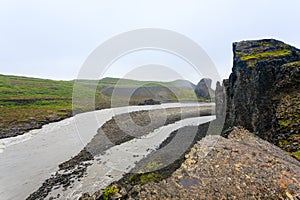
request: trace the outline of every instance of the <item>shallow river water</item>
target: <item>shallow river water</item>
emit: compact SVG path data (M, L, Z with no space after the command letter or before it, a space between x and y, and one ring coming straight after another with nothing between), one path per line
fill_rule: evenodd
M12 138L4 139L0 140L0 200L14 200L25 199L41 185L45 179L49 178L51 174L58 170L58 165L63 162L78 154L97 132L98 128L102 126L106 121L110 120L113 116L124 113L142 110L146 110L168 108L194 106L207 106L213 104L201 104L189 103L185 104L173 103L150 106L131 106L107 109L79 114L70 118L43 126L42 129L33 130L23 135ZM178 122L177 125L170 125L165 128L160 129L162 133L157 135L152 142L148 141L148 148L152 148L163 141L165 137L175 129L183 124ZM208 118L207 117L202 120L197 119L191 120L186 120L187 124L199 124L213 119L212 117ZM124 148L129 146L138 145L140 141L135 140L124 144ZM128 160L127 166L135 161ZM115 152L117 150L112 148L109 151ZM84 189L81 184L79 191ZM121 174L117 173L116 176L117 179ZM115 159L112 155L109 159ZM108 171L103 171L104 175ZM93 171L88 174L92 175ZM92 179L88 177L86 180Z

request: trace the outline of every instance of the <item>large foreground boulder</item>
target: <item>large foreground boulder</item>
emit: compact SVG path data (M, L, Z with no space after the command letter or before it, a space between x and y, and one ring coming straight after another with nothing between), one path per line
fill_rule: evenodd
M300 197L300 165L298 161L289 156L279 148L255 136L244 129L234 128L227 139L220 136L208 136L203 139L194 146L189 154L187 154L185 162L168 178L157 183L152 182L144 185L136 185L126 194L126 189L116 187L116 191L123 191L123 194L129 199L211 199L266 199L270 200L287 199L296 199Z

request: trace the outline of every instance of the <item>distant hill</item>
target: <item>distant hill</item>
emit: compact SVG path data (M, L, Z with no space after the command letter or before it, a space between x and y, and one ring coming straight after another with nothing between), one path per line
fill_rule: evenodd
M194 92L195 85L187 80L177 80L169 82L145 81L139 81L127 79L105 78L99 81L99 85L100 93L109 97L113 96L114 98L121 99L126 99L130 98L131 104L137 104L141 101L148 99L152 99L163 102L166 102L182 100L196 100L197 98Z
M18 100L35 99L39 100L46 99L72 99L73 87L75 80L67 81L60 81L45 79L24 77L20 76L0 75L0 100ZM158 93L160 88L185 89L194 89L195 85L187 80L178 80L170 82L144 81L126 79L112 78L108 77L100 80L76 80L82 84L83 89L89 91L92 86L96 86L100 91L106 91L104 92L107 96L109 92L116 87L121 88L127 88L127 89L140 87L147 88L153 88L157 87L157 91Z
M108 86L113 86L118 85L124 87L129 87L140 86L142 85L150 87L151 86L157 86L161 85L170 87L189 88L194 88L195 86L194 84L189 81L185 80L181 80L181 79L173 81L168 82L156 81L143 81L128 79L123 79L107 77L100 80L99 79L99 84L102 84Z

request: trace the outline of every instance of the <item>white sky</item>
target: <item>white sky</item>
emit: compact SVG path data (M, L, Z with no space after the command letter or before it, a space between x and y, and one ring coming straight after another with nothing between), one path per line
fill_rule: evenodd
M249 39L273 38L281 40L300 48L300 28L299 23L300 0L253 0L249 1L233 0L131 0L51 0L47 1L37 0L0 0L0 74L12 74L55 79L75 79L81 66L90 53L103 42L115 35L135 29L144 28L162 28L178 32L190 38L199 44L208 54L215 64L222 78L227 78L231 72L232 62L232 42ZM147 52L143 54L129 57L120 60L114 64L115 70L110 70L108 76L123 77L126 70L133 66L151 64L151 57L155 57L155 64L171 65L174 69L184 67L178 58L161 54L157 52ZM198 82L198 77L188 74L188 69L183 76L194 82ZM121 66L123 70L119 70Z

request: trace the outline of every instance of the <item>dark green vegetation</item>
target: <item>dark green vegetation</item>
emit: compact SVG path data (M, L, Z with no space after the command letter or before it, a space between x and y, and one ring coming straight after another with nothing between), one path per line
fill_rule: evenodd
M105 200L109 200L111 196L115 195L118 191L119 190L115 187L109 187L105 189L103 193L103 199Z
M145 184L149 182L157 182L161 180L162 180L162 176L158 173L150 172L152 173L138 173L132 174L129 178L129 183L134 185L137 184Z
M69 117L74 114L91 110L98 109L108 108L112 106L136 105L143 102L148 99L152 99L163 102L170 102L196 100L204 100L206 99L196 98L193 90L195 85L187 81L181 80L170 82L139 81L126 79L110 78L105 78L98 81L94 80L60 81L16 76L0 75L0 138L15 136L35 128L39 128L46 123L57 121ZM75 82L78 89L79 93L76 97L80 102L72 102L73 92L73 87ZM111 106L111 100L112 92L116 87L118 92L114 95L113 102ZM96 102L92 105L87 103L89 99L94 99ZM131 91L132 95L128 95Z
M298 152L293 152L292 155L299 160L300 160L300 151L296 151Z

